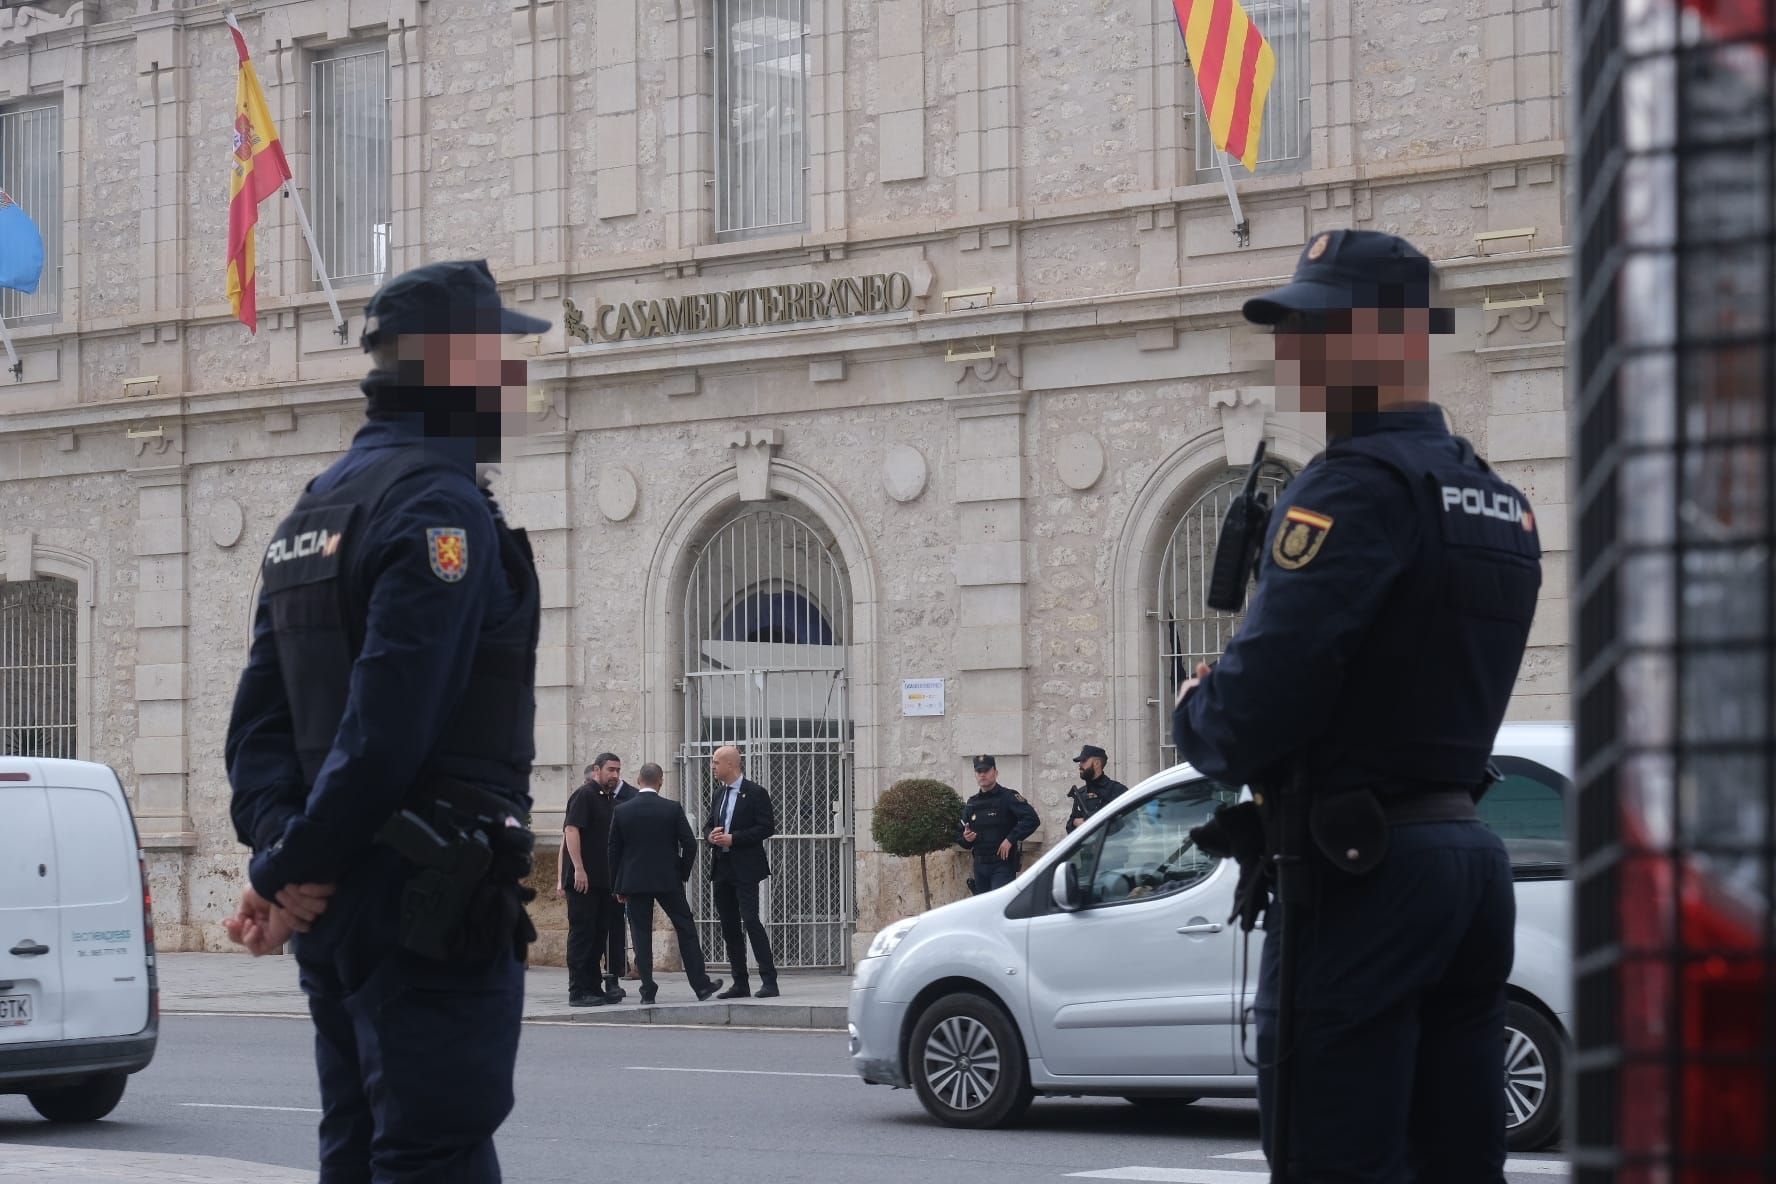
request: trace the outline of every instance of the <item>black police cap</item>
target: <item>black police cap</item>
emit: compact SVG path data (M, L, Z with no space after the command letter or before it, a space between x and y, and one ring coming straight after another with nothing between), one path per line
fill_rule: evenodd
M366 328L359 341L366 351L383 340L410 334L538 334L550 328L548 322L503 306L495 281L485 260L458 260L426 264L403 273L386 282L373 296L365 310Z
M1318 233L1303 250L1290 284L1244 302L1243 314L1252 324L1275 325L1295 317L1309 320L1358 308L1389 309L1431 309L1436 273L1430 259L1403 238L1369 230L1338 230ZM1450 309L1432 309L1432 332L1453 332L1453 315Z
M976 755L973 760L974 770L978 773L996 768L996 761L993 755Z
M1074 759L1075 763L1079 763L1091 758L1096 758L1107 761L1107 753L1103 748L1093 745L1085 745L1080 752Z

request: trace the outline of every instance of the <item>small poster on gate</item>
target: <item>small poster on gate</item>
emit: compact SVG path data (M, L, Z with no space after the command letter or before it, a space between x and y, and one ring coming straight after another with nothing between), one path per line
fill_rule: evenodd
M945 680L941 678L903 679L902 688L902 716L943 716L945 712Z

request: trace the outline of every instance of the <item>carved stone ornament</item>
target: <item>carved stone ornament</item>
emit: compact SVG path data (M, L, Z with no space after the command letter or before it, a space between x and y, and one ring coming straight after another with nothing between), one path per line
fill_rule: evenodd
M25 43L31 39L59 31L86 25L86 4L78 0L59 13L43 7L28 6L0 8L0 48Z
M1086 491L1096 484L1105 469L1105 452L1100 442L1089 433L1077 433L1063 437L1058 443L1056 451L1056 468L1062 482L1075 491Z
M1021 360L1015 347L999 346L993 357L972 360L962 364L957 379L958 386L963 393L975 393L1017 386L1021 380Z
M1210 406L1219 408L1227 464L1231 467L1249 466L1259 442L1263 437L1267 414L1274 409L1275 395L1271 388L1253 387L1211 391Z
M1549 293L1543 305L1496 310L1482 310L1484 317L1484 335L1491 337L1507 324L1518 333L1527 335L1536 331L1544 317L1556 329L1564 333L1566 325L1566 313L1563 296Z
M737 451L736 466L741 502L767 501L771 460L784 441L782 431L775 429L761 430L756 429L733 433L728 441L729 447Z
M639 492L638 481L630 470L621 466L612 465L603 467L597 498L600 511L611 522L624 522L633 515L638 504Z
M907 503L915 500L925 491L928 480L928 468L926 460L920 451L908 445L891 446L884 458L883 469L884 489L890 498L899 503Z

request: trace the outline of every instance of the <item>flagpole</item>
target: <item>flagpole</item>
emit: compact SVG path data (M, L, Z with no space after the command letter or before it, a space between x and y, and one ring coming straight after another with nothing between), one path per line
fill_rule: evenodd
M1233 232L1238 246L1243 248L1249 245L1250 239L1249 225L1244 216L1233 178L1230 155L1224 150L1217 153L1221 173L1234 218Z
M4 322L4 318L0 316L0 342L3 342L7 356L11 364L9 368L16 382L22 382L22 362L16 353L9 329Z
M335 332L343 344L347 343L348 335L347 323L341 312L333 287L298 190L291 181L285 181L282 187L286 196L293 199L298 220L329 304L336 326Z

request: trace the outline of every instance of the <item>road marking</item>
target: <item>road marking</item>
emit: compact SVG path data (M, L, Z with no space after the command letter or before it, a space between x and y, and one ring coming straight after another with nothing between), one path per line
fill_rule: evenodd
M1563 1161L1542 1159L1506 1159L1505 1168L1506 1174L1547 1175L1571 1175L1570 1165ZM1250 1161L1263 1161L1266 1157L1261 1149L1215 1155L1215 1159Z
M754 1070L687 1067L637 1066L626 1066L624 1071L649 1071L733 1075L758 1075L784 1077L834 1078L856 1080L855 1074Z
M1265 1159L1265 1153L1260 1149L1240 1152L1220 1154L1213 1157L1217 1159L1238 1160L1257 1160L1261 1161Z
M1255 1184L1268 1178L1265 1173L1214 1169L1131 1166L1129 1167L1070 1173L1068 1178L1153 1182L1157 1184ZM1506 1160L1505 1169L1506 1175L1533 1175L1564 1176L1570 1173L1570 1166L1559 1160ZM1262 1160L1263 1152L1257 1151L1216 1155L1216 1159Z
M321 1114L322 1110L318 1108L272 1106L258 1105L204 1103L180 1103L183 1108L200 1108L263 1111L314 1114Z

